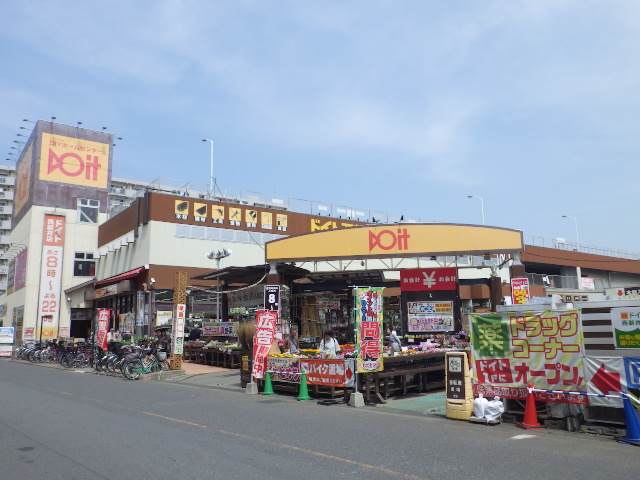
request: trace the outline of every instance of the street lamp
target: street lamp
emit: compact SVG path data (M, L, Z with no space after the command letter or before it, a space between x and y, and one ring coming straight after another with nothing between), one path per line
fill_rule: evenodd
M216 270L219 270L220 260L231 255L232 251L224 248L219 250L206 253L206 258L216 260ZM220 279L218 276L217 280L216 297L216 305L217 309L216 311L217 315L216 319L219 323L220 321Z
M482 220L482 225L485 225L485 221L484 208L483 198L479 196L471 195L466 196L469 198L476 198L480 199L481 204Z
M212 193L214 194L215 193L213 189L213 140L205 138L201 140L204 142L210 142L210 187L209 192L210 200L212 197Z
M580 250L580 246L578 228L578 222L576 217L567 215L562 215L563 218L569 218L573 219L575 227L576 237L576 242L578 250L579 251Z

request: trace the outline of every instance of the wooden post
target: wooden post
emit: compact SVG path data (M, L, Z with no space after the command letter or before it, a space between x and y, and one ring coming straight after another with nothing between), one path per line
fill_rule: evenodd
M173 308L174 316L179 304L186 304L186 294L187 272L176 272L175 276L174 293L174 301ZM169 363L172 370L180 370L182 367L183 354L173 354L173 349ZM175 324L175 318L174 320L174 326Z

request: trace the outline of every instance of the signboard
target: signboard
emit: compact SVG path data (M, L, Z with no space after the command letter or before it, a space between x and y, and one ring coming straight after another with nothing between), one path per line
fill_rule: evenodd
M0 327L0 344L13 344L14 340L14 327Z
M483 394L487 397L497 396L525 400L528 394L527 385L531 382L535 388L545 390L562 390L578 392L586 391L583 366L584 344L579 318L580 310L542 311L519 313L505 313L471 314L471 327L474 386L475 394ZM586 404L588 397L579 395L552 395L545 392L535 392L536 398L543 401Z
M74 138L46 133L42 133L39 176L40 180L91 187L106 190L107 186L109 167L109 144Z
M628 307L621 308L611 308L611 323L614 335L615 345L615 349L640 349L640 308Z
M277 312L262 310L256 311L255 329L253 351L253 363L252 376L255 378L264 378L266 367L266 360L270 350L275 334L275 330L278 317Z
M239 325L239 322L202 322L202 336L237 336L237 329Z
M113 295L118 293L118 284L113 284L105 287L96 289L95 292L95 297L98 298L102 298L108 296Z
M324 310L331 309L340 309L340 302L339 298L328 298L316 297L316 306L320 309Z
M452 352L447 352L446 359L446 372L447 386L446 399L465 400L466 396L466 388L465 364L467 361L466 353L455 354Z
M586 290L590 290L594 291L596 289L595 286L595 279L593 278L585 277L581 277L580 280L580 289Z
M107 342L107 333L109 328L111 309L98 309L98 328L96 342L99 347L106 351L108 347Z
M408 332L415 332L454 331L454 321L453 302L449 301L439 301L437 302L407 302L407 308L408 312L407 316Z
M308 384L332 386L337 387L350 387L354 385L355 371L354 359L302 359L294 357L268 357L268 369L271 373L271 377L273 381L277 381L295 383L300 383L301 373L304 370Z
M65 216L45 214L44 223L41 269L37 319L41 319L40 324L41 330L39 336L43 339L52 339L57 338L60 309L62 271L64 244Z
M171 321L173 317L173 312L171 311L156 311L156 326L160 326L168 324Z
M429 291L452 290L457 290L458 286L457 268L437 268L435 269L408 269L400 271L400 281L401 291Z
M354 302L356 339L357 367L357 372L373 372L382 371L384 367L382 355L383 315L383 287L364 287L355 289L355 297Z
M513 278L511 280L512 300L513 304L522 304L526 303L530 298L529 286L529 282L528 278Z
M264 290L264 306L265 310L280 312L280 285L265 285Z
M186 314L186 304L177 304L176 306L175 321L173 325L172 332L172 348L171 350L174 355L179 355L183 354L184 334L184 326Z
M18 291L25 286L26 279L27 261L27 250L26 248L20 252L16 258L15 265L14 291Z

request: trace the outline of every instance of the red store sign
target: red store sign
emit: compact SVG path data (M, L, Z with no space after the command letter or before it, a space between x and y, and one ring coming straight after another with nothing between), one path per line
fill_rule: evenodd
M401 291L430 291L457 290L458 286L457 268L437 268L435 269L408 269L400 271L400 281Z

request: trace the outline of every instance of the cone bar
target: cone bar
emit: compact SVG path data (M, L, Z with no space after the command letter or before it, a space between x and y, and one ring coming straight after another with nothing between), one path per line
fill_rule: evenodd
M264 395L274 395L275 393L273 389L271 379L270 373L267 369L265 380L263 393L262 391L263 396Z
M523 421L515 424L516 427L527 430L540 429L545 429L546 427L540 425L538 421L535 403L535 399L533 391L533 384L530 383L528 386L528 393L526 401L525 410Z
M626 437L618 437L617 440L626 442L636 446L640 446L640 421L633 405L632 405L627 392L622 391L624 397L623 401L626 427Z

